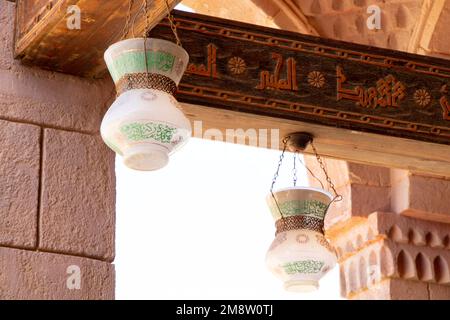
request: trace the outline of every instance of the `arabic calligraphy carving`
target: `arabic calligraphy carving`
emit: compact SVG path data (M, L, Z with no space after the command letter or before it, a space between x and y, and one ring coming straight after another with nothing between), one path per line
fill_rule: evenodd
M443 112L443 116L444 120L450 120L450 104L448 100L446 95L448 92L448 87L447 85L443 85L440 91L444 95L440 98L440 102Z
M377 108L378 106L383 107L398 107L400 102L403 100L406 95L406 88L402 82L396 80L394 76L390 75L387 76L378 80L375 87L371 87L367 89L361 86L356 86L355 88L349 89L344 88L343 86L347 79L341 66L337 66L336 70L337 76L337 101L344 99L355 101L357 106Z
M218 77L217 66L217 47L213 44L209 44L207 47L207 67L203 64L195 65L197 64L191 63L189 64L187 68L187 73L194 74L207 77L216 78L220 78Z
M260 83L256 88L261 90L265 89L288 90L298 90L297 78L296 69L296 62L294 58L290 58L286 59L286 79L280 79L280 74L283 68L284 64L283 55L276 53L272 53L272 57L276 62L275 70L271 75L269 71L260 71Z

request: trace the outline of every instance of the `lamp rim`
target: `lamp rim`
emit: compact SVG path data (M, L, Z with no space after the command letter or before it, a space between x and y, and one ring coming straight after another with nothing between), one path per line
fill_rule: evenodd
M182 47L171 41L163 39L150 37L146 38L142 37L133 37L135 38L130 38L118 41L112 44L105 50L105 54L104 55L106 60L106 57L109 51L110 51L116 47L124 43L131 42L139 40L142 41L146 39L148 40L160 42L167 44L168 46L172 46L177 48L182 51L185 56L189 59L189 55L187 51Z
M329 197L330 201L334 200L333 199L333 197L331 193L323 189L314 187L308 187L297 186L293 187L287 187L279 189L273 191L273 194L275 194L279 192L295 190L299 190L314 191L321 193ZM272 196L272 194L270 193L266 196L271 198Z

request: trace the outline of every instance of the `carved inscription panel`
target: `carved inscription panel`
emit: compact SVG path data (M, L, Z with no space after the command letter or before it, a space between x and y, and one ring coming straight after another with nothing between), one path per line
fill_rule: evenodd
M179 87L177 96L180 101L215 107L327 125L450 145L450 61L425 57L303 35L186 13L176 13L175 17L184 47L190 54L190 63ZM151 31L151 36L173 40L169 24L165 19Z

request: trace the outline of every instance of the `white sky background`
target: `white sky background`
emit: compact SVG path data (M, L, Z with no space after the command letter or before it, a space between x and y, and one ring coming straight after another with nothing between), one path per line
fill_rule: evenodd
M320 291L305 294L284 292L281 281L274 277L265 266L265 254L274 238L275 226L265 201L280 155L278 151L197 139L191 139L188 144L171 157L169 165L161 170L153 172L138 172L125 167L120 156L116 160L117 191L116 280L116 299L339 299L339 271L337 266L320 281ZM287 153L276 187L292 186L292 155ZM306 173L300 167L298 185L307 185ZM179 5L177 9L191 11L187 6Z
M192 138L188 144L171 157L169 165L161 170L152 172L139 172L126 168L118 156L116 163L117 185L117 243L116 266L117 284L116 299L339 299L339 274L337 266L322 280L320 290L313 293L303 294L285 292L280 281L272 275L265 265L265 254L273 239L275 230L274 223L265 202L280 155L278 151ZM292 154L287 152L276 187L292 186ZM298 185L306 185L305 172L300 170Z

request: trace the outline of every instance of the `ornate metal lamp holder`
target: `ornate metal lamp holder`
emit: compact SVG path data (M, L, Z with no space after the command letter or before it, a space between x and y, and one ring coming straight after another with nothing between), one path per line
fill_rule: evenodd
M166 3L168 15L177 43L173 43L165 40L147 38L147 31L150 27L148 12L149 0L144 0L144 11L147 23L143 37L123 40L110 46L105 53L105 60L116 87L117 98L106 114L101 125L101 134L104 141L113 151L124 157L124 164L133 169L146 171L160 169L168 163L169 155L186 143L191 135L191 127L189 121L179 108L179 104L173 96L188 64L189 55L182 47L167 0ZM129 0L129 13L122 40L127 34L131 18L131 12L134 0Z
M302 292L318 289L320 280L336 263L336 256L334 250L324 235L324 220L329 207L333 202L342 200L342 196L338 195L322 161L313 143L313 135L301 132L291 134L283 139L283 149L267 200L268 205L275 221L276 231L275 239L272 243L266 256L266 264L273 273L284 282L285 289L289 291ZM297 186L297 172L296 165L297 159L304 165L298 157L298 153L303 151L310 145L316 158L325 174L329 188L333 191L334 195L324 190L323 184L310 169L305 166L311 175L320 182L322 189ZM286 188L273 191L286 150L294 152L293 187Z

